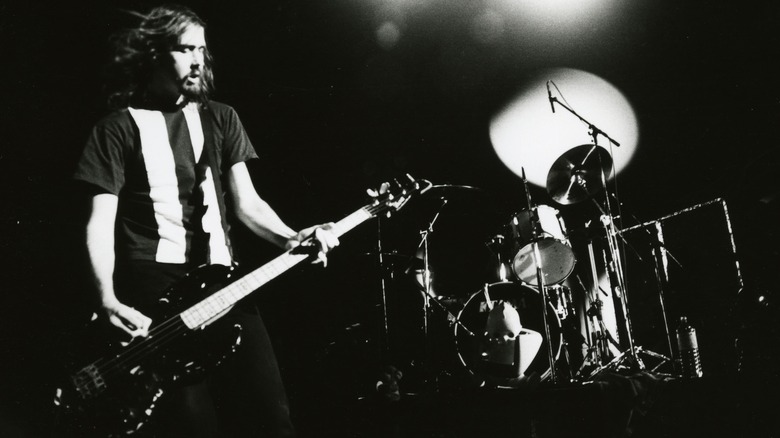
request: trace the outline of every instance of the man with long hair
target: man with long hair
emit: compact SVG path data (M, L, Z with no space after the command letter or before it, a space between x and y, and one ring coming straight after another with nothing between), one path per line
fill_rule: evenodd
M209 99L213 86L211 59L205 37L206 24L192 11L182 6L162 6L140 16L140 25L114 36L114 55L109 70L109 103L115 110L93 128L74 176L90 190L91 210L86 227L86 243L93 277L98 294L98 314L131 337L146 337L153 322L149 317L164 289L201 264L231 265L233 258L226 216L228 207L252 232L281 248L293 248L311 236L320 261L339 242L327 223L297 232L287 226L254 189L245 161L258 157L234 109ZM252 304L240 302L223 318L242 327L241 344L204 380L167 391L155 407L149 431L160 437L185 436L289 436L293 434L287 399L275 357L262 320Z

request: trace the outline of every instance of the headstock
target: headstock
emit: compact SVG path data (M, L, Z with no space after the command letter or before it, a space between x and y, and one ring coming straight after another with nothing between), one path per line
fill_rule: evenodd
M401 209L411 197L414 193L422 193L433 185L428 180L415 180L411 175L407 174L400 180L396 179L390 182L383 182L378 189L371 189L367 190L368 195L374 200L368 208L373 216L383 213L389 218L392 213Z

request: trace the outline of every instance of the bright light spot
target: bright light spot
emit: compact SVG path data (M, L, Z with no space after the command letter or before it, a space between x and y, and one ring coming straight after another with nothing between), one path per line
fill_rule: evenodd
M608 21L619 11L621 5L619 1L613 0L516 0L493 0L495 7L503 9L514 15L522 21L524 25L532 27L534 32L547 31L556 33L567 32L578 33L597 23Z
M620 147L612 147L604 136L598 136L598 144L611 153L614 164L613 178L627 165L635 150L638 139L638 128L635 114L630 104L620 91L604 80L590 73L572 69L556 69L542 73L528 83L515 99L493 118L490 127L490 137L494 148L501 161L514 173L520 177L524 168L529 183L545 187L548 173L555 160L572 148L585 144L592 144L588 126L559 104L555 104L555 114L551 109L547 94L546 82L550 79L552 94L583 118L599 128L619 143Z
M388 50L395 46L400 38L401 34L399 27L394 22L386 21L379 26L376 33L378 43L383 49Z
M519 10L535 16L535 18L548 18L557 16L569 20L582 19L582 18L596 14L600 12L601 7L607 6L610 2L606 0L525 0L521 2L515 2Z

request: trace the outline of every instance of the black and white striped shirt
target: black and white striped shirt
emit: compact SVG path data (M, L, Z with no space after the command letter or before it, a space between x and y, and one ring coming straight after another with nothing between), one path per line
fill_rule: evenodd
M229 265L232 260L222 194L218 192L211 160L218 161L214 167L224 170L237 163L258 157L235 111L227 105L211 102L206 107L193 103L172 111L130 108L113 113L97 124L88 140L74 176L78 180L84 181L118 196L116 256L136 260L151 260L163 263L204 263ZM207 151L213 147L213 155Z

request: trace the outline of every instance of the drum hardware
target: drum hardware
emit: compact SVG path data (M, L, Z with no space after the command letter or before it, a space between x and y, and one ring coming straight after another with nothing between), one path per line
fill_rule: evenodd
M425 379L427 384L427 380L431 375L430 362L430 346L429 325L431 310L431 299L434 295L432 289L431 273L429 261L428 242L428 237L433 231L433 226L438 219L442 211L448 202L446 198L441 197L439 206L431 220L428 223L426 228L419 231L421 238L417 246L418 252L422 249L423 261L422 273L423 291L423 311L422 326L424 352L423 353L423 368L425 372ZM438 301L433 300L438 305L443 308Z
M605 293L599 286L592 241L588 246L589 259L593 281L593 287L589 289L585 285L579 275L575 276L586 297L586 306L585 315L587 319L586 332L587 353L577 373L581 377L586 367L591 366L599 368L608 360L610 360L620 353L620 346L605 324L602 311L604 302L600 298L600 293Z
M575 147L567 151L553 163L548 173L547 184L548 193L557 202L567 205L590 199L603 190L605 193L603 210L596 200L593 201L602 212L600 220L605 231L607 246L607 250L605 255L608 259L606 265L613 294L618 300L622 312L627 350L602 368L609 366L614 363L622 363L626 357L641 370L646 370L645 365L638 356L633 337L623 265L623 256L618 239L618 234L606 179L612 173L613 160L609 152L598 144L598 137L602 136L615 146L621 146L618 142L611 138L608 134L550 95L549 97L552 107L557 103L585 124L588 128L588 133L593 143ZM594 284L598 284L597 278Z
M438 220L445 206L450 202L448 198L454 198L459 196L463 193L479 193L483 190L477 187L462 185L432 185L425 192L434 196L438 196L440 204L425 228L419 231L421 237L417 246L418 252L422 251L422 283L424 295L424 322L425 326L423 332L426 337L428 333L428 319L430 315L431 303L435 303L439 308L445 312L449 321L453 321L457 325L461 325L463 330L473 335L469 329L461 324L457 318L442 301L435 299L438 295L433 291L432 274L430 267L429 249L428 245L429 237L433 232L433 226Z
M424 324L423 331L424 336L428 336L428 323L430 307L430 299L433 295L432 290L431 274L429 262L428 243L428 235L433 232L433 226L440 216L441 212L448 202L446 198L440 198L441 204L438 208L435 214L425 229L420 230L421 239L417 247L418 251L422 248L423 260L423 275L422 275L424 294L424 316L423 320Z
M619 243L617 230L610 207L609 196L605 196L605 203L607 211L601 215L601 222L605 229L608 250L604 253L605 263L613 293L618 301L623 319L625 340L628 347L626 353L618 357L626 357L631 360L637 365L640 370L645 370L646 368L640 357L638 357L635 343L633 337L633 332L628 304L628 298L624 274L623 261L623 255ZM621 240L623 236L619 236Z
M661 360L657 368L667 362L676 363L675 358L675 351L672 331L669 323L665 297L669 282L669 264L670 260L675 263L678 267L683 268L682 264L667 248L664 241L663 225L661 221L675 216L681 213L681 211L663 218L643 223L632 214L630 215L638 225L632 226L620 231L621 234L640 227L649 238L651 243L653 258L653 272L655 277L660 307L666 338L669 355L668 357L656 353L654 357ZM698 207L693 207L682 211L687 211ZM716 202L719 200L714 200L709 203ZM654 232L650 230L654 228Z
M666 306L666 302L665 297L669 282L668 272L669 258L673 259L681 268L682 266L667 249L664 243L663 229L660 221L654 221L655 232L654 236L647 228L643 228L647 234L652 236L653 256L653 270L656 280L656 284L663 323L666 337L669 356L664 358L665 360L674 363L675 355L673 345L673 334L670 327Z
M420 240L417 246L418 253L422 252L422 282L423 310L422 328L424 351L422 365L428 377L435 375L431 366L432 361L430 356L431 346L429 327L433 304L446 315L448 321L463 332L472 337L477 335L461 322L459 318L449 309L444 300L439 300L433 290L432 276L429 249L429 237L434 231L434 226L449 202L448 197L459 196L453 194L464 191L475 192L482 190L471 186L433 185L430 192L439 197L440 204L436 209L432 217L423 230L419 230Z
M641 228L650 239L653 257L652 267L656 282L656 286L663 324L669 355L668 357L658 353L647 350L642 350L642 353L662 361L652 370L655 370L667 362L674 363L675 350L673 347L673 334L670 327L666 306L666 292L669 283L668 274L669 260L673 261L682 269L682 265L679 261L666 247L664 241L663 228L660 220L656 220L645 223ZM635 249L636 256L641 263L645 262ZM624 242L623 235L625 230L617 232ZM631 215L635 222L640 222L632 213ZM651 225L655 232L650 232Z
M428 236L429 267L437 277L432 279L433 288L442 295L466 297L474 290L482 286L486 280L487 275L492 282L494 275L491 271L494 265L494 256L485 245L486 236L490 233L489 229L495 225L500 206L494 195L480 188L464 185L435 185L417 200L416 215L411 222L408 236L412 237L413 242L407 242L415 247L420 240L416 235L419 230L427 228L427 224L441 206L442 199L447 202L435 225L435 232Z
M575 311L570 289L564 285L560 284L548 286L548 294L551 304L555 309L560 320L565 320L574 315Z
M529 216L532 232L532 237L533 259L536 269L536 273L537 283L542 301L542 307L541 311L543 318L543 324L545 339L550 340L551 338L550 323L547 311L548 305L548 299L544 276L543 263L539 247L539 241L540 237L537 233L538 216L532 212ZM554 351L552 343L548 341L547 348L549 363L549 374L550 380L553 385L557 384L557 376L555 363L557 355ZM521 172L526 199L526 204L531 213L533 205L524 168Z
M507 266L505 251L506 245L505 240L505 236L499 234L494 236L489 240L485 244L494 255L496 258L495 263L497 267L496 276L497 281L509 281L509 270Z
M628 298L625 282L622 251L620 244L633 250L639 260L643 261L640 255L626 240L615 224L615 215L612 214L609 199L613 195L606 190L606 181L602 180L605 191L604 208L595 199L591 199L601 213L599 220L603 228L607 243L607 250L602 253L604 266L606 267L613 295L617 299L623 318L623 332L620 336L628 346L623 352L620 344L605 326L601 310L603 304L598 297L599 286L595 267L592 243L588 247L592 273L594 280L594 288L588 295L590 302L587 314L591 322L591 331L595 322L596 332L592 331L592 341L597 345L591 345L588 352L592 361L603 364L590 373L587 379L592 379L605 370L638 369L643 371L648 370L642 356L660 360L650 371L655 371L671 358L644 348L635 344L628 305ZM663 301L663 291L659 290L659 299ZM603 363L610 358L609 362Z
M389 272L385 262L386 253L384 253L382 233L382 223L383 215L377 216L377 234L376 247L377 261L380 272L379 284L381 303L382 320L380 338L380 354L384 357L380 358L383 362L387 362L390 357L391 334L389 329L388 308L387 295L386 272ZM420 195L428 191L433 185L430 181L422 179L418 181L426 186L418 191ZM389 183L383 183L379 189L378 194L382 194L388 191L390 186ZM387 212L385 217L389 218L392 212ZM372 194L370 190L369 194Z

